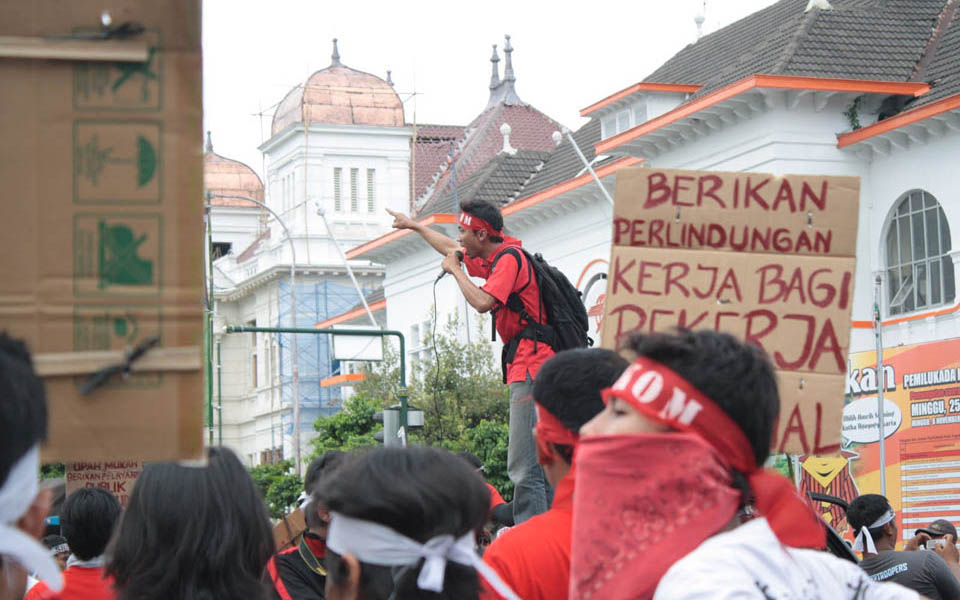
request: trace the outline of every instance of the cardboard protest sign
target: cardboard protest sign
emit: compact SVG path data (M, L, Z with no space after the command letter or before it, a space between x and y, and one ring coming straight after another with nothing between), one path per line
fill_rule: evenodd
M274 525L273 530L274 541L276 550L280 551L289 547L297 540L297 537L307 529L304 513L299 507L296 510L286 515Z
M602 329L603 345L614 348L628 332L668 331L676 327L725 331L765 349L778 370L781 400L780 424L774 449L780 452L825 454L839 449L841 413L853 292L859 189L859 178L709 172L636 168L618 171L613 226L613 238Z
M43 458L50 461L163 460L199 457L202 453L203 392L200 345L202 341L203 240L200 1L187 0L153 3L130 0L37 1L0 3L0 35L28 37L42 44L52 36L87 35L101 30L101 15L108 12L114 26L128 22L143 26L144 32L129 39L147 47L145 62L91 61L87 55L51 60L26 56L0 59L0 126L0 178L6 187L0 214L5 233L0 237L0 275L5 297L0 306L0 329L26 340L46 381L50 433ZM77 385L104 367L124 362L124 352L149 340L157 340L125 377L120 370L87 395L80 395Z
M141 461L125 461L83 462L66 463L65 474L66 496L81 488L100 488L105 489L116 496L125 509L136 481L142 471L143 466Z

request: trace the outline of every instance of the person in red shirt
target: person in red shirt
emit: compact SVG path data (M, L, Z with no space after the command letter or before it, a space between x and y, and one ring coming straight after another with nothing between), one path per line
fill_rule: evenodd
M542 470L537 464L531 431L537 420L531 396L534 381L540 368L555 353L548 342L549 329L536 278L523 252L505 252L511 248L520 249L520 240L504 235L502 215L498 207L488 201L474 200L461 204L458 220L458 240L454 240L417 222L402 214L386 209L394 218L394 228L414 230L437 251L445 257L441 264L443 271L453 275L467 302L481 313L494 311L495 327L503 342L504 381L510 388L509 444L508 449L508 476L514 484L514 522L520 523L547 510L550 491ZM518 298L530 320L508 306L510 297ZM469 277L485 279L484 285L478 286Z
M539 419L534 433L538 458L555 493L550 510L504 532L487 548L483 558L518 595L526 600L548 600L567 597L569 579L574 481L572 466L574 449L580 427L602 411L604 407L600 391L614 383L628 365L627 361L612 351L603 349L576 349L560 352L544 365L535 381L533 393ZM500 597L488 587L483 590L482 597L492 599Z
M71 551L66 568L63 572L64 586L60 592L54 592L44 582L40 582L27 593L24 600L112 600L116 597L112 587L112 580L104 574L104 552L121 514L121 505L115 496L105 489L97 488L81 488L68 496L61 509L61 531Z

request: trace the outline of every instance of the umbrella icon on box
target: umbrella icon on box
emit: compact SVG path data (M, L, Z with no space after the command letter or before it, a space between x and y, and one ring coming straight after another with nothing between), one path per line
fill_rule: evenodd
M136 150L133 156L118 157L112 156L114 147L101 148L99 144L99 135L93 135L86 143L76 148L76 167L77 173L82 175L97 185L101 174L108 164L133 165L137 187L141 188L150 182L156 174L157 162L157 153L152 143L142 135L137 135L135 146Z

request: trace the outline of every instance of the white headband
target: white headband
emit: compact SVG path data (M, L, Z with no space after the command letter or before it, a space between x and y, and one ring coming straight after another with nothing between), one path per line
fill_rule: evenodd
M421 559L425 559L417 580L418 588L439 593L443 590L446 565L448 560L474 568L506 600L521 600L512 590L475 552L472 531L457 540L450 534L437 536L423 544L402 535L390 528L377 523L352 518L332 511L326 546L338 554L352 553L359 561L380 566L398 566L413 565Z
M873 538L868 529L874 529L882 526L890 522L895 518L895 514L893 510L888 507L888 510L869 526L865 526L861 528L854 542L853 550L860 552L865 552L877 554L877 550Z
M39 447L34 446L14 464L0 490L0 554L14 559L26 569L45 582L54 592L63 588L63 580L57 564L42 544L15 526L17 520L26 513L38 492L37 474L39 467Z

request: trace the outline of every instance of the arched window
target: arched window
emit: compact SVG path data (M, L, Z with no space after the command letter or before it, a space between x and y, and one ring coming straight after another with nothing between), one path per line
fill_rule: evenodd
M951 246L949 227L944 212L935 197L922 190L914 190L907 193L897 202L886 237L887 298L889 314L893 315L907 313L952 302L955 296L954 268L949 253Z

